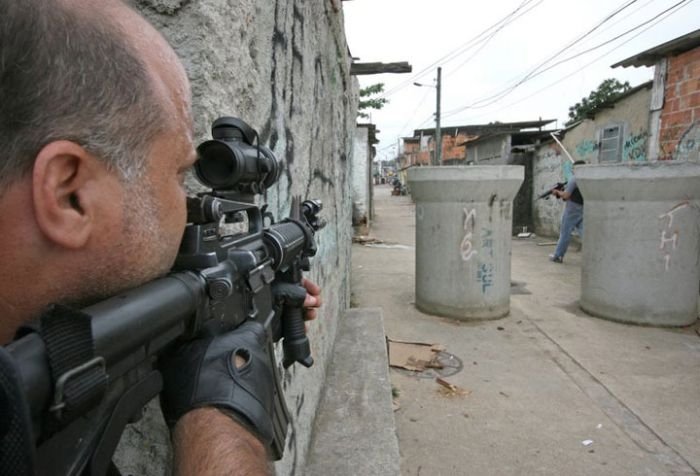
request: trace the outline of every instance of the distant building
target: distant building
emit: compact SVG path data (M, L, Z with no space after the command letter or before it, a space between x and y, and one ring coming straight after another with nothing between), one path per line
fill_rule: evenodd
M467 153L467 144L485 135L490 135L498 133L511 133L531 129L539 130L546 125L555 121L553 120L537 120L531 121L504 123L497 122L488 124L452 126L441 127L442 145L442 165L466 165L476 162ZM431 159L435 153L435 128L414 130L412 137L403 138L403 152L399 158L399 165L401 169L419 165L430 165Z
M352 202L353 206L352 215L353 226L369 226L373 215L373 193L372 180L374 172L373 161L376 154L375 144L379 142L376 137L377 131L375 124L358 124L355 131L354 150L351 162L352 190Z
M442 142L442 165L523 165L525 169L525 180L513 203L513 232L520 232L525 226L531 231L533 227L531 198L533 177L532 168L532 154L536 143L544 137L548 137L549 132L542 128L554 122L554 119L513 122L496 122L488 124L466 125L441 128ZM430 159L435 151L435 129L419 129L414 131L413 136L403 139L403 152L400 157L400 169L404 170L413 166L430 165Z

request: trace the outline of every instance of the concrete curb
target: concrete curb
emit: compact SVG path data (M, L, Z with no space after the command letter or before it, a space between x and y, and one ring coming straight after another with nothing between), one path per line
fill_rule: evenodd
M382 475L387 476L400 476L400 456L391 399L391 389L382 312L381 308L357 308L349 310L340 322L332 359L329 365L323 393L317 412L305 472L306 476Z

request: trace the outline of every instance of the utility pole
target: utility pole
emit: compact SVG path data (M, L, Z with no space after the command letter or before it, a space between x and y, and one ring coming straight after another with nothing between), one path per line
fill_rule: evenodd
M436 152L434 156L435 163L433 165L441 166L442 152L442 142L440 122L441 112L441 67L437 67L437 74L436 95L437 99L436 110Z
M435 119L436 123L435 134L435 151L431 158L431 165L436 166L441 165L442 153L442 140L440 124L441 110L441 67L437 67L437 80L436 85L428 85L415 82L413 84L420 87L436 87L436 106Z

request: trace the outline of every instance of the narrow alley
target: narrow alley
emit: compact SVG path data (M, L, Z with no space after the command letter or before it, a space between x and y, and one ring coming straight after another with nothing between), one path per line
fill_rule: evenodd
M579 307L581 253L571 249L563 264L550 263L546 257L552 252L551 240L539 237L512 241L511 312L506 318L484 321L462 322L420 313L414 306L415 229L414 208L410 196L390 196L389 185L374 187L376 214L369 234L377 244L352 244L352 307L381 307L386 334L391 340L427 342L442 345L448 364L443 369L418 372L392 368L390 374L397 408L394 413L401 456L402 475L666 475L697 474L700 470L700 413L697 409L700 392L700 337L697 324L686 328L664 329L621 324L587 316ZM448 393L434 378L439 374L462 391Z

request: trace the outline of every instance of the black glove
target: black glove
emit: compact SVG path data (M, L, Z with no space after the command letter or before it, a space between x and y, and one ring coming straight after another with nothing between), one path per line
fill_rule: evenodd
M272 425L274 378L270 357L266 351L266 337L264 327L258 322L248 321L232 331L218 336L205 336L177 347L160 359L159 364L164 380L164 386L161 396L161 406L167 423L172 427L182 415L193 409L201 407L214 407L232 411L245 425L250 427L268 447L273 440ZM235 356L241 357L247 362L239 367L235 365Z

